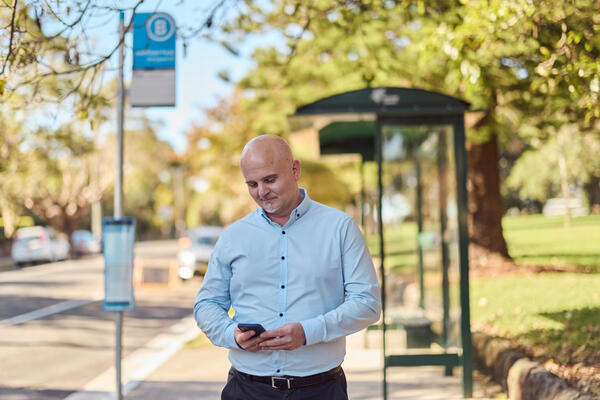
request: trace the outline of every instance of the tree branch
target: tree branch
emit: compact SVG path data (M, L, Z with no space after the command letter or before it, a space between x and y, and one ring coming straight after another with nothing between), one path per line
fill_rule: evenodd
M15 29L15 19L17 10L17 6L18 0L14 0L12 8L12 12L10 26L10 34L8 48L8 52L4 61L0 75L4 75L6 67L12 54Z

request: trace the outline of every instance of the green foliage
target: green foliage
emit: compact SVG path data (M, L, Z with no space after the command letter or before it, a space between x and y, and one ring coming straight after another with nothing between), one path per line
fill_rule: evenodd
M139 117L136 123L137 129L127 130L124 134L125 141L124 146L125 157L124 164L124 215L135 216L140 231L146 234L156 236L161 232L168 236L173 226L174 214L167 218L161 218L159 211L165 207L169 208L173 206L174 170L169 164L177 158L173 149L169 143L158 138L152 122L144 117ZM114 170L114 162L107 166ZM112 201L112 197L106 200Z
M561 176L560 163L560 158L563 157L566 163L566 173L564 177L569 183L574 184L578 181L587 182L591 176L600 176L600 159L596 156L600 150L600 137L594 132L579 133L574 126L565 125L545 142L536 141L539 147L530 149L522 154L511 170L510 175L506 183L508 187L518 189L521 198L528 198L544 202L548 197L554 197L560 194L557 178Z
M501 144L519 136L542 156L563 126L574 126L572 138L560 145L570 163L571 185L574 177L587 179L588 173L579 176L577 162L579 137L594 129L594 122L600 115L598 96L600 84L600 42L597 2L570 2L558 8L546 1L511 1L505 0L446 2L414 0L405 2L379 1L340 3L336 1L300 2L293 0L274 0L269 7L249 7L225 30L237 39L240 32L275 30L283 36L286 45L261 48L254 53L257 67L238 83L247 95L246 107L257 113L252 127L260 132L282 134L289 129L285 116L298 106L335 93L371 86L407 86L442 92L471 102L472 108L486 110L486 117L467 132L472 142L486 141L492 132L499 135ZM550 182L558 187L560 174L546 175L542 172L536 182ZM525 175L517 170L511 183L513 187L530 186L521 178ZM537 198L548 189L549 183L534 191ZM534 195L532 188L523 188L523 195ZM557 165L551 158L545 165Z
M519 197L523 199L528 198L544 202L547 198L549 189L556 182L556 178L558 174L556 160L552 158L547 154L542 151L528 151L521 155L511 170L510 175L506 183L509 188L518 188Z

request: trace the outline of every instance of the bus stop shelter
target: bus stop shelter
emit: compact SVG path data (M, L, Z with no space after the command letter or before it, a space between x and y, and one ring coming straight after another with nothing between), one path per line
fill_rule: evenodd
M377 162L377 204L368 211L377 222L378 254L373 254L381 280L383 309L381 324L370 328L381 332L383 355L383 394L387 400L387 369L400 366L439 365L448 376L456 366L461 369L463 397L471 397L473 364L470 322L465 132L464 117L470 105L461 100L435 92L407 88L379 87L346 92L328 97L298 108L293 117L302 121L306 119L319 131L320 154L360 154L362 162ZM365 213L365 204L361 204L361 212Z

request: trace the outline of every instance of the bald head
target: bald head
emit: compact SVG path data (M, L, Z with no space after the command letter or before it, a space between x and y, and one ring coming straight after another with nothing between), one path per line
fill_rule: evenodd
M280 137L273 135L261 135L248 142L244 148L240 160L240 167L245 179L250 195L272 220L283 225L289 218L290 213L302 200L297 183L300 177L300 162L293 159L291 150L287 142Z
M240 166L243 170L245 165L253 161L261 161L271 165L276 163L291 164L293 162L293 158L291 150L287 142L281 137L274 135L262 135L254 138L247 143L242 152L240 160Z

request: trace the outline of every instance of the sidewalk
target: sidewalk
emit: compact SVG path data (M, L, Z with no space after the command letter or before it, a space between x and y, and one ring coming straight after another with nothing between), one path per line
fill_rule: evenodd
M142 382L137 382L135 389L127 392L124 397L128 400L208 400L219 399L230 365L227 358L227 350L211 346L206 348L192 349L183 347L146 377ZM455 375L451 377L444 377L442 367L414 367L410 368L388 368L388 399L393 400L423 399L436 400L445 400L462 399L460 370L456 369ZM380 349L364 349L364 331L349 337L347 341L347 355L343 365L348 381L349 398L355 400L368 400L383 399L382 390L382 359Z

